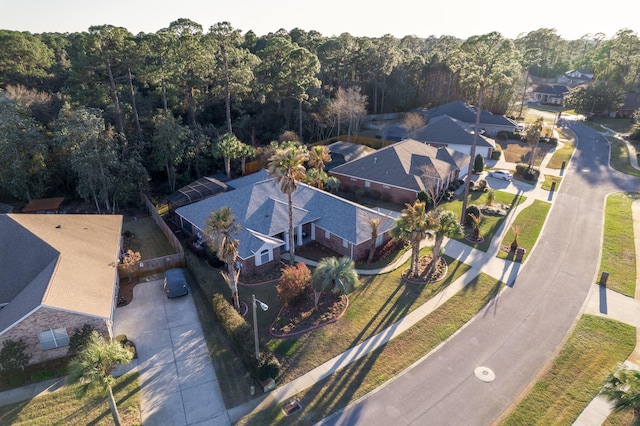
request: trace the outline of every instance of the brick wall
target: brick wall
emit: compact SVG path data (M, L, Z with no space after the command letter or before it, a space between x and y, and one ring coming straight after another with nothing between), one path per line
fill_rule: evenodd
M22 321L16 326L1 336L0 337L0 346L4 340L12 340L17 341L22 337L27 344L26 352L32 356L30 360L31 364L47 360L61 357L67 355L68 350L68 346L43 351L39 339L39 333L51 329L66 328L69 338L73 335L75 328L80 328L86 323L90 324L106 338L110 338L108 329L104 320L73 313L47 308L40 308Z
M367 192L363 195L373 198L402 205L406 203L412 203L416 200L417 192L411 190L394 187L385 188L385 185L374 182L370 182L370 187L365 187L365 180L359 179L354 180L351 178L340 175L332 175L330 171L329 174L339 179L341 183L340 188L343 190L355 193L358 189L363 189Z

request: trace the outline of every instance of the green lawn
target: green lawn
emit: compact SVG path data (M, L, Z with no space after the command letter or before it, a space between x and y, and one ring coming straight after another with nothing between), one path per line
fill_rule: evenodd
M350 305L343 317L337 322L300 336L283 339L271 338L265 343L279 358L284 367L279 382L287 382L305 373L392 325L436 295L471 267L448 258L449 269L445 278L440 282L424 285L408 284L401 280L401 272L410 266L408 261L401 267L393 272L371 276L361 276L359 283L355 290L349 294ZM249 299L254 292L257 297L275 308L259 315L262 325L268 325L277 319L277 295L273 285L251 287L251 292L240 290L242 298ZM269 327L259 326L260 336L268 336ZM423 249L422 253L431 252L431 247Z
M134 235L131 241L131 249L135 252L140 252L142 260L151 259L168 255L173 254L171 246L162 232L151 217L148 217L140 219L123 222L123 232L128 231Z
M57 425L114 425L105 395L97 388L90 391L82 398L77 395L77 386L65 386L61 390L25 401L0 407L0 425L44 426ZM133 425L141 423L140 410L140 390L138 373L129 373L117 379L114 389L114 394L123 425Z
M631 205L634 200L640 198L640 193L630 194L617 193L607 196L602 254L599 278L602 271L609 272L607 287L630 297L634 297L635 293L636 273L636 252L639 248L634 248L633 223Z
M570 138L562 134L561 137L562 146L554 151L547 165L548 168L557 169L561 169L563 164L568 165L571 158L575 149L575 144L573 138Z
M436 310L407 331L385 345L327 378L318 382L310 388L299 393L295 398L299 400L302 406L302 410L289 417L285 417L280 406L262 411L258 414L240 419L238 425L312 425L371 391L400 373L448 338L467 322L503 289L503 284L484 274L480 274L464 289L455 295ZM326 346L332 346L334 341L329 341Z
M520 233L518 237L518 245L526 250L523 260L528 256L538 238L545 221L551 205L546 202L538 200L534 200L532 204L521 211L519 215L512 221L512 226L520 226ZM514 234L511 226L502 241L502 245L510 245L514 239ZM505 251L500 250L497 256L504 259L512 259L513 255Z
M598 393L607 375L615 369L617 365L624 361L635 347L635 328L631 326L607 319L588 315L584 315L580 320L548 371L535 384L532 389L501 424L506 425L570 425Z
M507 216L502 217L485 215L480 226L480 235L484 238L484 242L476 244L470 242L463 238L457 240L475 248L485 252L487 251L492 239L500 228ZM511 211L518 205L526 200L526 197L519 195L502 191L494 191L494 199L493 204L503 204L509 206ZM488 192L470 192L470 194L467 207L474 205L482 206L486 204L488 199ZM459 218L462 211L462 200L456 199L440 205L443 209L453 211ZM470 233L472 229L467 229L466 232Z
M555 182L555 191L559 190L560 183L562 179L562 178L558 176L548 175L544 174L544 180L541 186L542 189L549 191L551 191L553 185Z
M637 169L631 166L628 148L624 142L614 137L609 137L608 139L611 145L611 149L610 164L612 168L626 174L637 177L640 177L640 170Z

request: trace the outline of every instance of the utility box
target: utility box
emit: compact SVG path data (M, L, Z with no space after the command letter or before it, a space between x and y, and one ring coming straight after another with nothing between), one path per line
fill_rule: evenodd
M607 278L608 280L609 273L605 271L604 270L601 274L601 276L599 284L603 286L606 286Z

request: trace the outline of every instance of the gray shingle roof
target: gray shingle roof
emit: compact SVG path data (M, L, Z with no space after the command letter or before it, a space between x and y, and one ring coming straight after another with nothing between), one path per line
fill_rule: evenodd
M475 123L476 119L476 107L469 105L462 101L455 101L428 109L424 114L425 118L429 121L440 116L446 115L466 123ZM480 117L480 124L503 125L507 126L514 125L514 123L506 117L502 115L496 115L486 110L482 110Z
M435 172L442 179L469 162L470 156L445 147L438 148L412 139L407 139L386 147L359 159L335 168L332 173L353 177L417 191L424 190L426 186L424 181L425 169Z
M205 227L205 221L211 212L227 205L235 214L239 223L243 226L243 230L237 235L239 256L244 259L252 257L263 242L255 233L271 238L289 229L288 204L287 196L281 192L274 179L270 178L250 185L243 186L235 190L177 209L176 213L203 231ZM369 209L299 182L292 198L294 207L294 226L311 223L354 244L360 244L369 240L371 235L369 226L361 220L364 212L375 216L375 211ZM386 221L381 232L385 232L393 227L393 221Z

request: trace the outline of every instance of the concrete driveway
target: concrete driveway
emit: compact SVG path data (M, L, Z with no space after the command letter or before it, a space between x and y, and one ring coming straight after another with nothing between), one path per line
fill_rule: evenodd
M138 284L134 287L133 300L129 305L116 309L114 320L114 334L125 334L136 345L141 385L141 416L143 425L230 425L229 420L214 369L211 363L201 326L191 294L175 299L168 299L162 291L162 279Z

